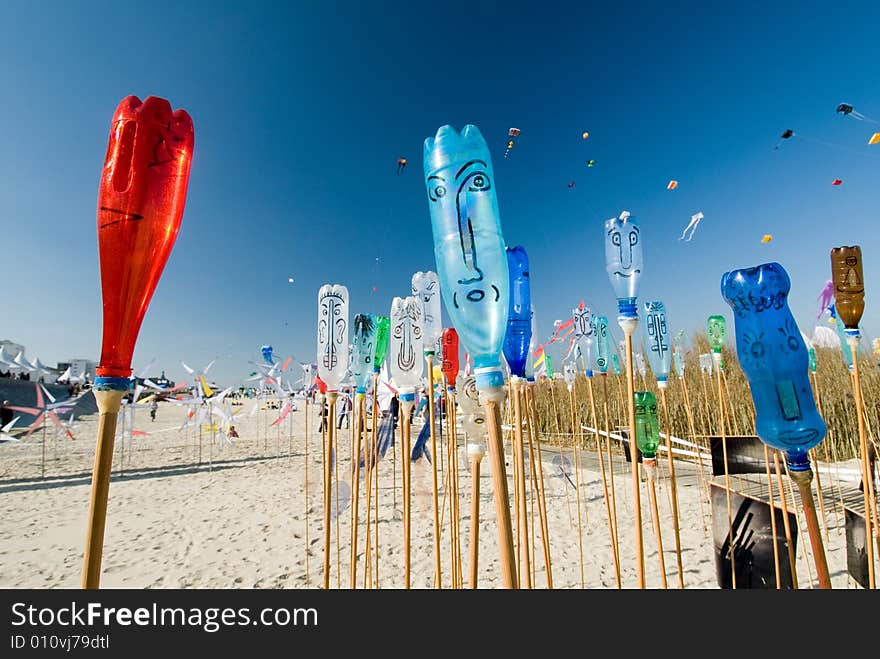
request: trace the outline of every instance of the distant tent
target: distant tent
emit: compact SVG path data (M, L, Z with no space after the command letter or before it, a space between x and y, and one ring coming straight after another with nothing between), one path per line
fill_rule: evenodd
M841 345L840 340L836 332L830 327L818 325L815 328L811 341L812 345L817 348L827 348L840 349Z
M14 362L23 369L29 372L33 372L37 370L36 367L29 363L25 357L22 350L15 358Z

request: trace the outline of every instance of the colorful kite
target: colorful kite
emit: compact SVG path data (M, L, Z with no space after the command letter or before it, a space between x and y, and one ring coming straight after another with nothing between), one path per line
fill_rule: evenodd
M835 179L832 181L832 185L835 186L839 186L841 185L843 181L840 179Z
M677 188L678 186L678 181L676 180L670 180L668 184L667 185L667 189L669 190L673 190Z
M589 133L585 131L585 132L582 133L582 139L586 140L589 136Z
M596 161L592 159L587 161L587 165L588 167L592 167L595 165Z
M880 143L880 132L878 132L873 134L868 143L870 145L874 145Z
M405 168L408 163L407 159L402 157L397 159L397 173L400 174Z
M773 238L771 234L764 234L761 240L762 243L767 243L772 242Z
M819 311L816 319L820 319L824 311L832 306L834 297L834 285L831 279L827 280L817 299L820 303Z
M517 128L511 127L508 131L508 136L511 138L515 138L519 137L521 131ZM510 139L507 144L507 148L504 154L505 159L507 157L510 151L515 145L515 139Z

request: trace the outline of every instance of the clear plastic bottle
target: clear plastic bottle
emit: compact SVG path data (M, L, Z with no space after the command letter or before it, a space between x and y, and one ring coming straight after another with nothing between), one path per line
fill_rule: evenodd
M370 314L357 314L353 320L354 337L352 348L351 371L355 381L357 394L362 394L366 392L367 381L372 373L372 365L374 349L375 330L374 317Z
M646 342L649 363L660 388L666 388L670 369L670 349L667 324L665 313L665 304L661 301L650 301L645 303L645 331L647 335Z
M619 217L607 220L605 224L605 246L606 270L618 302L619 317L629 319L638 317L636 301L643 265L643 258L639 224L627 211L623 211Z
M317 364L319 377L326 383L328 391L336 391L346 374L349 364L349 332L348 291L345 286L326 284L319 289L318 298Z
M421 324L422 303L418 298L411 296L405 298L395 297L392 302L390 318L391 328L388 357L391 376L400 391L400 402L413 402L415 390L421 383L424 365L422 325Z
M473 357L478 389L501 388L504 380L500 359L507 323L509 303L509 272L495 189L495 179L488 146L476 126L468 125L460 133L448 125L438 129L435 137L426 139L424 145L424 171L433 233L435 258L446 308L465 348Z

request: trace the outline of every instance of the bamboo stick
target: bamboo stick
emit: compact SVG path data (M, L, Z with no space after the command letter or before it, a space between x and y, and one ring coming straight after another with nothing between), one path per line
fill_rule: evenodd
M98 433L91 487L86 543L84 548L82 587L86 589L97 589L100 585L103 546L117 417L125 391L95 389L94 394L98 405L99 417Z

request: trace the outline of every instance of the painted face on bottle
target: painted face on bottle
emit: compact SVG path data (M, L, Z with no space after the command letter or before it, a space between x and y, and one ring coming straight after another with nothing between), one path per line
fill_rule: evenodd
M651 301L645 304L646 315L645 324L647 336L648 357L655 375L661 377L668 375L670 362L668 331L665 313L665 305L660 301Z
M613 218L607 221L605 226L606 234L606 269L618 299L635 298L638 292L638 284L642 266L642 248L640 238L640 229L637 223L627 214L623 219L619 218Z
M572 310L574 325L573 323L574 334L577 339L583 338L589 341L593 341L592 311L588 306L582 304Z
M488 163L484 160L476 158L465 163L453 175L452 168L446 168L439 173L428 176L426 180L429 200L432 205L438 205L454 213L458 244L458 258L446 264L454 278L453 307L458 308L467 303L479 303L485 300L499 302L501 293L498 283L488 280L482 266L477 240L480 219L478 214L489 202L481 198L493 190Z
M826 431L824 422L816 409L808 374L809 357L799 329L788 306L787 299L791 284L786 272L777 262L725 273L721 281L721 294L734 311L737 351L743 371L748 379L756 411L756 433L769 445L785 451L790 466L797 471L810 463L805 452L820 442Z
M597 343L597 352L596 363L602 373L607 373L609 363L608 326L608 319L604 316L593 316L593 328Z
M847 246L831 249L831 255L832 275L835 295L835 306L838 315L846 328L851 329L856 329L864 311L864 283L862 265L861 251L859 246Z
M435 258L443 296L448 311L465 347L475 358L475 364L488 367L498 364L507 323L509 299L509 272L494 186L494 177L488 147L476 127L468 125L460 134L450 126L442 126L433 138L426 139L424 149L424 172L435 247Z
M422 307L423 336L427 347L432 348L440 338L442 332L440 294L440 289L438 277L436 273L430 271L426 272L416 272L413 276L411 282L412 295L420 300Z
M321 379L327 383L328 387L332 390L341 382L348 364L348 292L345 286L338 285L323 285L319 291L318 300L318 368Z
M417 298L411 296L406 298L394 298L391 310L390 364L392 376L399 386L417 386L422 373L423 355L423 337L421 325L421 301Z

